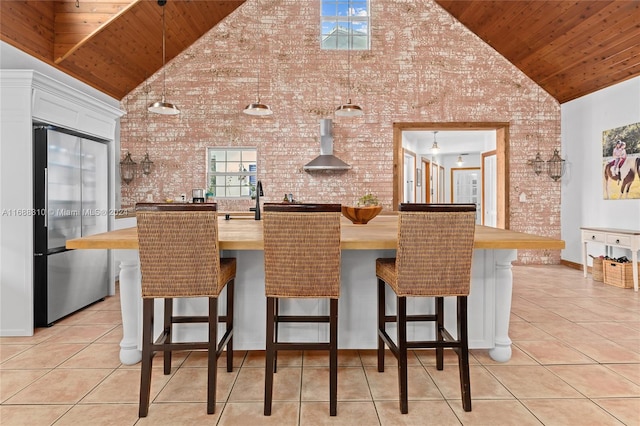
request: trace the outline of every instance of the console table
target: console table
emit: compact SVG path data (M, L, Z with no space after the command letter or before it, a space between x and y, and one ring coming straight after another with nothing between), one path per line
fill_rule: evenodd
M605 245L605 255L612 255L612 248L615 247L630 249L632 254L634 291L638 292L638 270L637 266L638 258L638 250L640 250L640 230L633 230L609 228L589 227L581 227L582 254L584 278L587 276L587 242L597 242Z

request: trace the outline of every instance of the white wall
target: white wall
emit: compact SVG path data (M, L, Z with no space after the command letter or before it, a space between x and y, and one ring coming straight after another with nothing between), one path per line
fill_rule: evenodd
M561 226L562 239L566 241L566 247L562 254L562 259L574 262L581 263L580 226L592 226L640 230L640 199L618 200L603 200L602 161L602 131L640 122L640 76L627 81L561 105L562 156L567 162L567 171L562 179ZM590 244L589 253L595 255L604 254L604 246L600 248ZM622 251L614 252L615 256L629 254ZM640 185L640 181L636 180L632 185Z

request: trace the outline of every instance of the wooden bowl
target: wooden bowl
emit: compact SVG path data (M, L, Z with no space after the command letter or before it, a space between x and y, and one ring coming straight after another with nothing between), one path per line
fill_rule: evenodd
M342 206L342 214L354 224L365 224L378 215L382 211L382 206L370 206L360 207Z

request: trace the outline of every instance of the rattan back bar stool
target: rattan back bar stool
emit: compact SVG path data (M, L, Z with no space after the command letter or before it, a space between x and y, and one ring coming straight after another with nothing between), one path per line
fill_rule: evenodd
M232 371L233 353L233 301L236 258L220 258L216 204L168 204L138 203L136 208L143 304L143 333L139 417L147 417L149 405L153 355L158 351L163 352L164 364L164 374L171 374L171 351L204 349L208 351L207 413L214 413L216 400L217 360L226 347L227 371ZM173 329L175 323L208 323L208 340L204 342L173 342ZM175 316L173 310L173 298L189 298L208 297L208 315L194 316ZM155 340L153 335L154 311L154 301L157 297L164 299L163 333ZM226 315L218 316L218 297L226 286ZM218 321L226 324L225 333L218 343Z
M474 204L401 204L398 216L398 237L396 258L376 259L376 275L378 279L378 372L384 372L384 349L387 345L398 361L400 410L403 414L408 412L407 377L407 349L436 348L436 369L443 370L443 348L452 348L458 356L462 402L464 411L471 411L467 322L467 297L470 290L471 272L475 227L475 214L476 208ZM435 322L435 341L407 341L407 324L409 322L422 321ZM435 313L426 315L407 315L406 302L407 297L435 297ZM444 326L444 298L448 296L457 297L457 337L453 338ZM397 312L395 316L386 315L385 283L395 292L397 301ZM397 327L397 338L395 344L385 329L388 322L395 322Z
M278 350L328 350L330 361L330 415L335 417L337 410L337 343L338 299L340 295L340 270L341 260L340 237L341 204L283 204L265 203L264 208L263 226L264 238L265 292L267 301L266 353L264 415L271 416L274 372L276 371L276 359ZM278 327L280 323L296 323L294 322L329 323L329 342L278 342ZM279 298L330 298L329 315L280 315L278 302Z

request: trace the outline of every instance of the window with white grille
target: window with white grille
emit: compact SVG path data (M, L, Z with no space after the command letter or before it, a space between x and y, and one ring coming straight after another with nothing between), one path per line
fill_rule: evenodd
M348 50L368 50L370 47L370 25L369 0L321 0L321 49Z
M214 148L207 148L207 192L212 193L215 198L250 198L255 190L257 175L257 148L243 148L233 147L223 148L218 147Z

